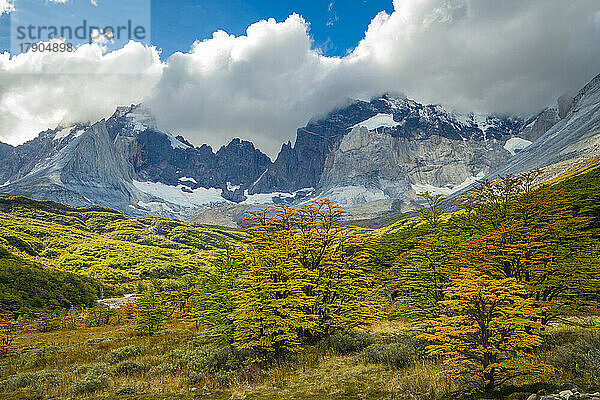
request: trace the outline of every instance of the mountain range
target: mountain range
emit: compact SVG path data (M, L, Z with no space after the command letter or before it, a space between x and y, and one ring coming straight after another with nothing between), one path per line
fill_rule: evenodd
M536 168L563 171L581 162L600 156L600 75L573 96L561 96L556 105L530 117L486 115L452 112L439 105L425 105L403 97L385 95L366 101L352 101L320 118L314 118L297 131L295 143L284 143L276 159L272 160L248 141L236 139L215 151L208 145L196 147L184 138L159 129L151 112L142 105L120 106L110 118L92 123L80 123L41 132L35 139L18 146L0 143L0 192L59 202L74 206L96 204L116 209L134 216L155 215L226 225L239 224L246 210L282 202L296 203L326 197L348 209L348 219L372 218L413 209L419 201L418 194L427 191L448 195L462 190L482 178L522 172Z

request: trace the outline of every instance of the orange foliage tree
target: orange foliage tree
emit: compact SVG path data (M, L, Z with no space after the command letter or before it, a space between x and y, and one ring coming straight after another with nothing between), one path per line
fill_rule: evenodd
M0 314L0 357L4 357L9 356L16 354L15 340L17 336L21 329L21 324L17 321L13 319L11 315L5 314Z
M579 307L579 300L587 293L593 293L600 282L598 264L590 260L590 238L582 229L588 221L573 215L570 205L560 190L538 185L539 172L535 171L518 176L508 176L495 182L485 181L466 197L465 211L457 221L470 235L463 242L455 262L460 266L472 267L498 279L513 278L525 287L528 297L534 299L540 320L544 324L571 312Z
M446 292L446 300L441 301L445 311L441 317L430 321L434 331L422 335L433 343L427 348L432 355L442 357L449 368L452 378L462 382L466 388L489 391L514 378L529 375L546 375L552 370L548 365L534 364L522 359L543 342L537 333L538 327L531 321L534 313L530 299L525 299L526 289L513 278L497 279L487 278L476 273L472 270L466 269L453 279Z
M234 344L237 348L250 350L257 355L257 360L263 360L270 355L277 358L298 351L300 344L306 341L312 341L340 330L371 324L381 317L376 283L366 266L367 255L365 249L369 239L353 228L340 225L342 211L326 199L297 207L281 205L275 213L264 210L252 213L248 230L250 234L247 250L243 252L240 262L242 266L234 299Z

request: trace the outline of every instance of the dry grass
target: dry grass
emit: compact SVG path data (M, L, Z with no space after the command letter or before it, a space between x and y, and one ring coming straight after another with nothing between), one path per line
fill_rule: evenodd
M399 370L381 365L363 363L355 355L339 356L319 347L307 348L294 363L282 363L272 367L251 379L245 375L235 375L231 384L223 384L216 375L201 374L190 380L190 369L176 356L168 356L171 351L184 351L201 346L193 343L196 333L181 324L170 324L166 333L150 337L137 337L129 326L105 327L43 333L30 332L19 336L18 344L22 350L20 355L0 361L0 380L12 381L13 391L0 392L0 398L30 399L55 398L118 399L249 399L284 399L297 400L320 399L334 400L351 399L410 399L439 399L459 389L444 375L441 363L434 360L422 360L411 366ZM383 322L370 330L373 334L385 337L401 333L411 329L409 322ZM107 353L125 346L133 346L140 351L124 361L119 373L115 372L118 361L110 365ZM568 373L559 370L549 382L563 382L575 378ZM547 349L535 354L535 361L549 362L552 355ZM86 385L101 385L98 391L76 393L74 387L85 391ZM568 331L573 328L562 326L553 328L557 332ZM524 380L520 384L537 383ZM92 379L85 381L88 372Z

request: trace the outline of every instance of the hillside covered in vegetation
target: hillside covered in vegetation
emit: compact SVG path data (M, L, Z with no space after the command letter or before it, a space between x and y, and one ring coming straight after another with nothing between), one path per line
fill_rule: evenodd
M94 206L74 208L50 202L40 202L24 198L0 195L0 246L22 258L44 266L64 270L97 279L105 285L109 291L131 290L131 285L140 280L161 279L174 279L197 271L206 266L211 253L225 243L239 243L244 236L242 232L227 229L207 228L197 225L190 225L176 221L158 218L147 218L133 219L113 210Z
M482 183L454 204L428 193L423 196L428 205L417 211L419 216L380 230L360 229L340 224L343 211L325 199L298 206L280 205L277 212L253 211L244 232L188 224L159 218L133 219L113 211L96 207L72 208L54 204L4 196L0 198L0 245L3 265L10 266L0 278L3 313L0 324L0 393L18 398L96 398L335 399L425 399L492 398L526 399L533 393L556 393L567 380L588 393L600 390L597 362L600 349L598 309L600 278L599 204L600 168L591 167L542 185L539 171ZM115 309L89 301L100 289L114 294L136 292ZM22 277L26 274L53 296L36 296ZM35 312L23 313L9 301L16 298Z

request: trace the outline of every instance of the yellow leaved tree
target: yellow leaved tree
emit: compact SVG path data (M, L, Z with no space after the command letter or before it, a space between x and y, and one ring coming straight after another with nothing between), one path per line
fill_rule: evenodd
M234 327L234 347L251 351L255 361L264 361L270 358L278 358L298 351L301 344L313 342L337 331L371 324L381 318L377 283L366 267L366 245L369 239L355 228L340 225L341 210L327 200L319 200L297 207L282 205L274 213L268 210L254 211L250 217L248 247L240 259L241 271L238 279L232 316Z
M4 357L9 356L16 354L17 349L15 344L15 340L21 329L21 322L16 320L10 315L4 313L0 315L0 357Z
M446 291L446 299L442 302L445 312L440 317L430 321L433 331L422 336L433 343L428 348L431 355L440 356L448 367L452 378L462 383L463 387L478 390L489 391L514 378L526 376L542 376L551 372L551 366L533 363L528 355L543 342L538 332L539 326L532 321L534 312L530 299L526 299L526 289L513 278L493 279L478 274L470 269L465 269L453 279Z

